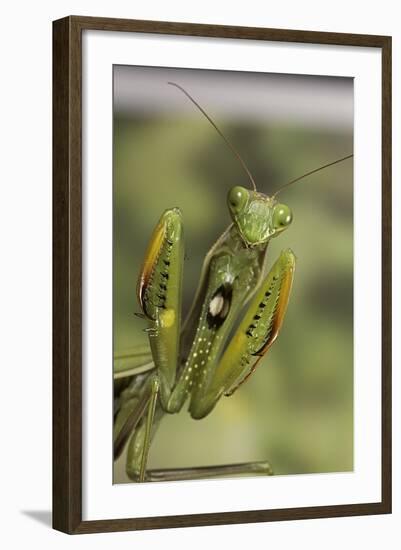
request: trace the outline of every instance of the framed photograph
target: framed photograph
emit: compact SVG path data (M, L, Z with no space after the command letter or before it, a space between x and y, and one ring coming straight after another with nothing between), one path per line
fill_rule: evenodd
M53 527L69 534L391 513L391 37L84 17L72 16L53 22L54 339L53 388Z

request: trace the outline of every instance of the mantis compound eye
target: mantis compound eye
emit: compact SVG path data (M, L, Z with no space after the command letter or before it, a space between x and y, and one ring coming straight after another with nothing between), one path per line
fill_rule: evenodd
M274 229L278 230L283 229L290 225L293 217L290 209L287 205L283 204L278 204L274 207L273 214L273 225Z
M235 214L241 211L245 206L248 201L249 195L248 190L243 187L239 186L235 186L229 191L227 199L228 201L228 205L231 211Z

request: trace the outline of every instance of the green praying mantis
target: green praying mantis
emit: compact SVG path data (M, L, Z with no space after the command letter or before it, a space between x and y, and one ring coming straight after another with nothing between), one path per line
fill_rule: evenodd
M267 251L269 242L288 228L292 221L292 212L288 206L277 201L277 195L286 187L307 176L354 156L349 155L311 171L287 183L271 196L258 192L252 175L238 152L206 112L185 89L175 83L168 83L179 89L201 112L220 135L237 158L249 179L251 187L235 186L228 191L227 202L231 223L211 248L205 258L196 295L185 322L181 323L181 306L184 254L183 223L180 208L170 208L163 213L151 237L138 278L137 297L150 345L115 355L114 362L115 398L114 425L114 457L118 458L127 445L126 471L129 478L135 482L195 479L242 474L255 474L273 475L272 467L268 461L223 465L155 470L146 469L151 442L164 415L178 413L187 402L192 419L201 419L208 415L223 396L230 396L248 379L277 338L283 323L290 296L296 261L294 253L289 249L283 250L269 271L267 267Z

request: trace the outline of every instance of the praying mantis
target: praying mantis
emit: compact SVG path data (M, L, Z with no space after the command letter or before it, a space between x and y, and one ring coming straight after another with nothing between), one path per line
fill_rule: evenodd
M114 359L115 394L114 457L118 457L127 446L126 471L129 478L135 482L197 479L242 474L273 475L272 467L268 461L174 469L148 470L147 465L151 442L162 419L167 414L177 414L188 401L191 418L202 419L211 412L223 396L231 396L255 371L259 363L276 340L282 327L290 296L296 260L291 249L283 250L271 269L267 271L267 250L270 241L277 237L291 225L292 213L289 207L277 201L277 195L286 187L311 174L352 157L348 156L329 163L287 183L271 196L258 192L253 177L238 152L206 112L183 87L174 83L168 83L181 91L201 112L220 135L237 158L249 179L251 187L235 186L228 191L227 202L231 223L211 248L205 258L196 295L185 322L181 323L181 304L184 255L183 220L180 208L170 208L163 213L151 237L137 281L137 299L150 345L117 354Z

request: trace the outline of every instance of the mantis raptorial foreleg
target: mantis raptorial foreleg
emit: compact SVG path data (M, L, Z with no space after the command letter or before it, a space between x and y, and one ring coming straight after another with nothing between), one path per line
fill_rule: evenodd
M192 417L198 419L202 418L208 414L222 395L232 395L238 387L254 370L260 360L275 341L282 325L288 302L293 279L295 264L295 257L290 249L282 252L253 298L242 321L217 365L206 388L199 387L192 395L189 411Z
M183 268L184 251L182 221L180 210L176 208L166 211L162 216L152 235L138 281L137 292L138 300L142 308L144 316L148 321L147 329L153 358L160 384L160 396L162 404L166 408L170 394L174 386L179 358L181 319L182 274Z

